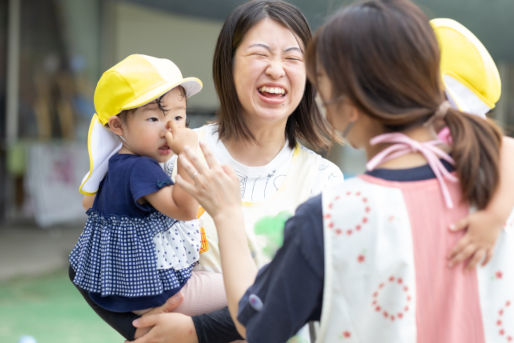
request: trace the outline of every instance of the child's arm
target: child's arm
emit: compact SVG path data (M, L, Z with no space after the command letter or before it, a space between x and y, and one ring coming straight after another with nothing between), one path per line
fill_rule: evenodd
M184 190L181 186L173 185L174 186L165 187L154 193L145 196L145 199L156 209L160 212L170 217L180 220L190 220L196 218L198 208L198 204L196 200ZM167 133L166 138L170 147L176 154L180 154L186 146L196 149L198 145L198 138L195 132L186 128L181 128L173 130L173 134ZM189 181L194 182L184 170L179 160L177 163L177 173L183 178Z
M183 188L177 185L164 187L158 191L147 195L145 198L156 210L170 217L180 220L191 220L195 218L198 210L198 204L195 199L183 190ZM184 173L179 162L178 167L178 174L183 177ZM188 176L184 177L190 180Z
M94 194L90 195L84 195L83 199L82 200L82 205L85 210L86 210L90 209L93 205L94 201L96 195Z
M514 206L514 161L511 156L514 156L514 138L504 137L502 144L500 155L500 180L498 188L493 197L486 208L469 215L449 229L456 231L462 230L467 228L467 232L458 242L449 255L449 267L453 266L469 258L471 258L467 266L468 269L473 269L481 260L483 265L487 264L492 257L494 246L500 232L504 226Z

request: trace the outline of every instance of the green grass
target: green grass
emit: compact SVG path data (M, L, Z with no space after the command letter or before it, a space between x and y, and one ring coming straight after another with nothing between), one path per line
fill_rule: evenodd
M65 270L60 270L53 273L38 277L26 277L0 282L0 343L17 343L20 337L24 335L29 335L34 337L38 343L100 343L123 342L124 338L115 331L98 317L85 301L69 280Z

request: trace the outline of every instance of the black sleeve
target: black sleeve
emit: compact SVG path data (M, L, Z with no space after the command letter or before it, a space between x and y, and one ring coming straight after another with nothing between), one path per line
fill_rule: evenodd
M213 312L192 317L199 343L223 343L243 339L238 333L232 320L227 306L225 308Z
M134 340L134 335L136 330L134 326L132 325L132 321L140 317L132 312L119 313L107 311L99 306L90 299L86 291L82 290L73 283L73 280L75 276L75 272L71 266L69 266L68 274L70 279L80 293L92 309L108 324L127 340Z
M284 342L295 334L307 322L320 319L323 293L324 277L324 253L321 196L316 196L299 206L295 215L286 222L284 232L284 244L277 252L272 261L260 270L254 283L240 300L239 307L238 319L246 328L247 339L251 342Z

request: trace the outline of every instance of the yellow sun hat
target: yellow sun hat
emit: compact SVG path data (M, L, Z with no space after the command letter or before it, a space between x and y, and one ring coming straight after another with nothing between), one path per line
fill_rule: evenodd
M134 54L127 57L103 73L95 89L94 100L96 113L101 123L105 125L111 117L118 114L124 110L133 109L144 105L158 98L177 86L182 86L185 90L187 98L202 90L202 82L196 77L183 78L181 71L171 60L139 54Z
M140 107L158 98L169 91L178 86L184 87L187 98L199 92L203 86L201 80L195 77L184 78L180 70L171 60L140 54L134 54L127 57L103 73L95 88L94 103L96 112L93 116L90 125L88 135L88 149L90 164L90 170L84 177L79 188L80 192L84 194L95 194L101 181L107 172L109 158L120 150L122 144L120 138L105 127L111 117L117 115L123 111Z
M441 70L446 92L450 102L460 110L485 117L487 112L494 108L501 95L501 81L497 67L488 51L475 35L465 27L453 19L437 18L430 21L437 37L441 53Z

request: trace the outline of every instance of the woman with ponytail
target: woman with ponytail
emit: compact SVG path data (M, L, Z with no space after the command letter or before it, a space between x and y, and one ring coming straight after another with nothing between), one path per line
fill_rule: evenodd
M190 192L213 217L219 236L222 266L230 312L240 333L251 342L284 342L309 320L321 320L318 342L428 342L451 343L508 342L514 339L514 272L511 265L514 258L514 216L510 216L496 243L494 256L486 266L468 272L463 264L447 268L448 254L464 232L450 232L447 227L477 209L484 209L495 196L500 182L500 156L502 137L500 129L490 122L452 108L445 95L440 74L440 54L436 38L427 18L418 7L408 0L369 0L351 5L335 14L316 34L307 51L307 69L310 80L316 85L328 119L335 131L352 146L365 150L368 158L367 172L306 201L286 223L284 243L271 262L257 273L248 250L239 200L239 182L231 169L220 165L206 148L202 147L209 168L189 150L180 157L186 170L195 177L193 184L178 177L177 183ZM451 141L446 143L438 139L434 125L442 121L450 129Z

